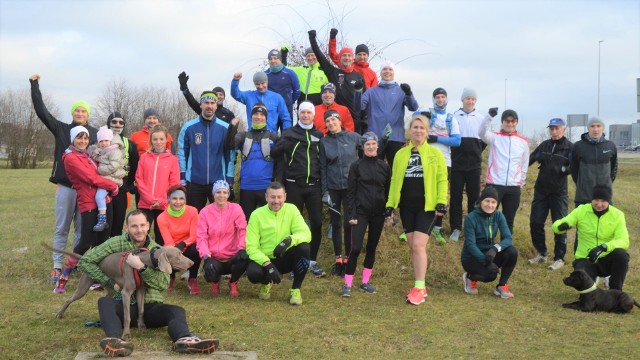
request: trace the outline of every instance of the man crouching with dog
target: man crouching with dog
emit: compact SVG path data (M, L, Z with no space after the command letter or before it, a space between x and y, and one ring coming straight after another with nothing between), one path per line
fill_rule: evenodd
M180 353L211 353L218 347L219 343L217 339L201 339L191 333L187 324L185 311L181 306L165 304L160 291L165 290L169 284L169 274L161 271L157 267L157 261L153 255L153 249L160 246L148 236L149 223L145 214L140 210L134 210L127 214L125 222L125 231L122 235L111 238L102 244L87 251L78 263L78 268L90 276L93 280L116 290L113 297L103 297L98 300L98 308L101 324L106 336L99 343L105 355L112 357L130 355L133 350L133 344L119 338L123 327L123 305L121 296L114 282L106 276L99 266L100 262L110 254L141 249L150 249L151 253L151 260L154 266L148 267L142 262L138 256L131 254L126 257L127 264L137 270L146 287L144 299L144 323L150 328L168 326L169 335L174 342L172 349ZM138 309L137 304L130 304L131 318L136 320Z
M552 228L555 234L561 234L573 227L578 227L580 235L575 254L575 259L573 263L574 270L583 270L595 281L596 277L610 276L609 289L622 290L624 282L628 269L629 255L626 250L629 246L629 236L624 213L616 207L610 205L612 197L612 189L606 185L596 185L593 190L592 203L578 206L567 216L554 222Z

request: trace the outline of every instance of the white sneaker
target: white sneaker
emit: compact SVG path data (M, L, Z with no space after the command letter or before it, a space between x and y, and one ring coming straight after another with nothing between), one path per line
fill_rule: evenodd
M454 229L451 234L449 239L452 241L457 242L459 239L459 235L460 237L461 231L458 229Z
M548 269L555 270L557 270L561 268L565 265L564 261L561 259L560 259L553 261L548 267Z
M528 260L528 262L531 264L544 263L547 261L547 256L544 256L538 253L535 257Z
M189 278L189 274L190 274L188 270L186 271L181 275L181 279L184 280L188 280Z

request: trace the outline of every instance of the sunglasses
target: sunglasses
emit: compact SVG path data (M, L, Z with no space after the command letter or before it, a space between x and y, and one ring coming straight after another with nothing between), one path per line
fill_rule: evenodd
M110 124L111 123L113 125L123 125L125 124L124 120L111 120Z

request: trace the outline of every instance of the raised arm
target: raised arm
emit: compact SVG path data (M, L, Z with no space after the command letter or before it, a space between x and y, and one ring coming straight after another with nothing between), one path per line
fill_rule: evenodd
M179 79L180 89L184 96L189 106L199 115L201 112L200 104L191 93L188 88L187 84L189 77L184 71L179 74L178 79Z

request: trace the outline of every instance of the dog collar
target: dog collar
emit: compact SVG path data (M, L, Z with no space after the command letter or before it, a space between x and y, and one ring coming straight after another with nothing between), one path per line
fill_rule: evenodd
M590 288L583 290L579 291L580 294L583 294L591 292L596 290L597 289L597 285L595 282Z

